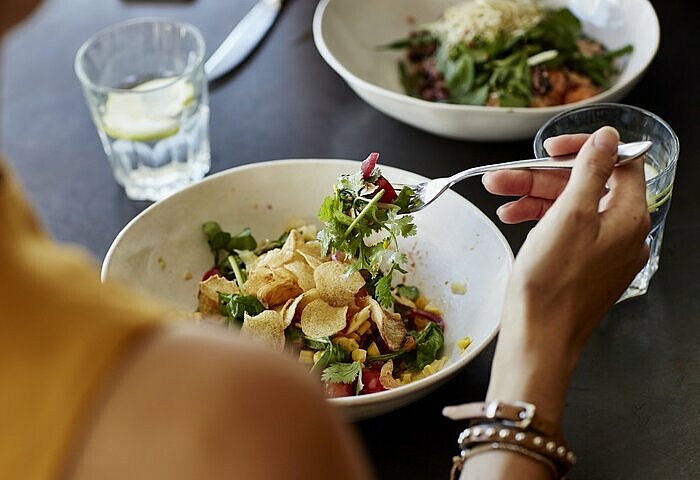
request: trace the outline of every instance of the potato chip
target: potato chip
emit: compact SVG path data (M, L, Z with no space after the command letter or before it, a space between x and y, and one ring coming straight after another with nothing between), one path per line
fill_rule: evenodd
M384 388L388 389L392 389L401 386L401 382L393 377L393 360L389 360L385 362L380 371L379 381Z
M314 279L318 290L322 299L332 306L338 307L351 304L354 300L355 295L365 283L364 279L359 272L354 272L349 276L346 275L347 265L341 262L333 261L320 264L314 271Z
M284 244L281 249L282 255L285 260L285 263L291 260L295 252L305 244L304 240L301 234L296 230L293 229L289 231L289 234Z
M271 269L267 267L260 267L253 271L244 285L247 294L256 296L262 304L269 308L284 304L288 300L297 296L304 291L299 287L295 276L290 272L284 268L279 268Z
M294 281L276 281L261 288L256 295L262 304L268 307L273 307L283 304L288 300L294 298L304 292Z
M266 310L255 316L251 317L246 312L241 329L241 334L256 341L264 344L278 351L283 351L285 342L284 328L280 314L272 310Z
M333 335L344 329L346 325L347 306L341 307L335 307L330 305L321 299L316 299L306 305L301 314L301 328L304 334L312 338L321 338Z
M199 286L198 303L198 312L205 314L220 314L218 296L218 292L229 294L238 294L239 290L235 282L230 281L223 277L217 275L213 275L204 281L200 282Z
M297 253L301 255L306 261L312 269L316 269L318 266L324 262L324 260L321 254L321 246L320 242L316 241L308 241L303 246L298 249Z
M400 349L406 335L406 328L400 315L388 312L382 308L376 300L370 298L370 312L372 320L376 325L382 338L387 346L392 351L396 351Z
M266 266L257 266L256 268L248 272L248 277L244 285L244 291L248 294L255 295L258 290L275 279L272 269Z
M280 314L281 317L284 318L284 314L285 312L294 301L295 299L293 298L289 298L283 305L279 305L273 308L273 310Z
M351 333L356 331L370 316L370 307L371 306L367 305L353 316L349 323L346 333Z
M315 288L303 293L294 299L288 301L282 309L281 314L285 328L292 324L297 312L301 312L310 302L319 298L318 292Z
M284 324L284 328L287 328L293 322L297 312L301 312L307 305L317 299L318 299L318 290L313 288L310 290L303 293L293 300L288 300L287 302L282 310L282 319Z
M273 268L279 267L283 265L285 261L284 255L281 249L277 248L268 251L260 256L257 261L255 265L255 269L264 267Z
M294 260L284 265L284 268L291 272L296 278L298 285L305 291L315 288L314 271L308 264L307 262L302 259L300 260Z

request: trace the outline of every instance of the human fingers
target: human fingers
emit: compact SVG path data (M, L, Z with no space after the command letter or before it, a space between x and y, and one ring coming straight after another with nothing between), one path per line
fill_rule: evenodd
M630 235L641 242L647 236L650 226L650 221L647 204L646 193L646 185L644 177L643 161L637 160L626 165L615 168L609 180L610 191L606 196L606 200L603 213L603 221L610 225L611 236L616 238L625 235Z
M611 199L609 205L614 205L620 202L630 202L634 204L646 199L646 188L643 159L638 159L625 165L614 168L607 184L609 188Z
M502 222L508 224L514 224L532 220L540 220L553 204L553 200L550 200L542 198L525 196L515 201L507 203L498 208L497 215Z
M556 199L564 188L569 178L570 170L505 170L487 173L482 178L482 182L487 191L494 194L509 196L527 196L538 197L551 200Z
M597 210L601 195L612 172L616 160L617 148L619 141L619 134L614 128L605 126L601 128L587 139L577 155L576 161L572 170L570 179L561 196L562 201L567 204L576 205L581 209L588 210Z
M553 156L564 155L578 152L590 135L581 133L579 134L567 134L548 138L543 142L543 146L549 155Z

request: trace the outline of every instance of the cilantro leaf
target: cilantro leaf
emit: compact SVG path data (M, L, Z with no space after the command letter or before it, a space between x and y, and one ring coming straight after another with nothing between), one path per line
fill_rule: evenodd
M417 227L415 225L411 216L407 215L399 216L397 211L391 211L387 216L386 221L389 232L395 237L404 237L404 238L416 235L417 231Z
M376 282L375 287L375 297L381 306L387 309L392 308L394 300L391 291L391 271L390 273L382 277Z
M235 322L233 321L242 322L246 313L251 316L255 316L263 312L265 308L255 296L250 296L235 294L227 294L219 292L218 296L220 313L226 317L225 323L230 326Z
M395 201L393 202L399 209L398 213L400 214L405 213L410 210L421 205L421 201L412 189L408 186L404 186L399 193Z
M349 384L357 381L356 388L356 395L363 389L362 376L362 363L356 361L351 363L334 363L323 370L321 378L324 382L341 383Z
M311 369L311 372L322 372L326 367L335 363L346 361L348 354L343 348L329 341L326 344L324 341L325 347L321 356Z

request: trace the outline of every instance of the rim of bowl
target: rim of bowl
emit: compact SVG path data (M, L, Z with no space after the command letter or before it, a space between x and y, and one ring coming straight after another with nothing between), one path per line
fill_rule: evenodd
M139 17L111 24L97 31L81 44L77 52L74 61L74 70L84 88L88 88L93 91L105 93L115 93L146 94L165 89L189 76L203 65L206 51L206 44L200 30L192 24L164 17ZM98 84L92 81L84 71L81 61L90 47L93 43L109 34L130 26L140 24L166 24L175 26L189 32L195 37L197 45L196 60L181 73L175 76L172 81L158 87L146 90L136 91L132 89L113 87Z
M614 85L594 96L572 103L546 107L497 107L466 105L432 102L417 98L382 87L361 78L350 71L335 57L326 44L322 31L322 26L327 8L331 2L339 0L321 0L317 6L314 14L312 28L315 45L320 54L333 70L349 83L353 82L361 85L366 89L399 101L405 101L420 106L429 106L441 110L447 110L471 112L487 112L491 113L504 112L551 114L563 110L594 103L624 88L638 79L650 65L658 50L660 39L660 27L657 13L649 0L636 0L651 10L654 27L650 33L654 35L654 48L647 51L642 65L638 70L633 72L630 78L624 83L617 81Z
M535 136L533 142L533 150L537 157L537 150L538 144L543 144L545 139L542 138L543 133L548 127L561 119L570 115L585 111L609 108L615 108L632 110L657 122L670 133L671 139L673 159L654 177L650 178L647 183L654 181L659 176L676 167L677 160L680 154L680 142L678 136L669 124L659 116L649 111L639 107L631 105L619 103L599 103L595 104L582 106L564 111L551 118L540 127Z
M486 348L493 340L500 330L500 316L485 337L484 342L471 350L459 355L455 362L422 379L399 388L365 395L326 399L333 404L343 407L366 405L376 403L382 403L393 398L421 390L425 387L442 379L447 380L453 376ZM344 159L320 158L316 159L306 158L272 160L253 163L230 168L207 177L202 180L180 190L152 204L127 223L114 239L107 252L103 261L100 275L102 283L107 280L108 266L112 256L118 245L131 227L143 217L150 214L152 210L160 208L160 204L171 198L185 194L188 190L211 182L216 179L250 169L263 168L280 164L293 164L310 165L329 162L344 163L354 166L360 165L360 161ZM511 271L514 260L514 255L509 243L498 227L489 219L487 215L466 198L454 191L450 190L446 194L461 201L475 214L483 220L499 242L504 248L506 254L504 260ZM403 169L387 165L386 167L410 174L423 179L427 177Z

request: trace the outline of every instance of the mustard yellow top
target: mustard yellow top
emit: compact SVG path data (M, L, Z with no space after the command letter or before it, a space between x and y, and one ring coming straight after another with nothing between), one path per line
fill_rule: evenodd
M118 286L100 284L97 270L87 257L75 249L54 244L44 233L0 158L0 479L54 479L62 473L69 455L79 444L78 432L82 418L94 412L94 398L129 343L158 325L165 316L161 310Z

